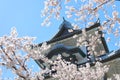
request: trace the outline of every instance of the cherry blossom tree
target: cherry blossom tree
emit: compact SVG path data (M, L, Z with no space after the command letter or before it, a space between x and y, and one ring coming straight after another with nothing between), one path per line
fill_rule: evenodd
M12 28L11 34L10 35L6 35L2 37L0 37L0 54L1 60L0 65L6 67L6 68L11 70L13 73L17 75L14 79L17 80L44 80L45 76L43 75L46 74L46 73L52 77L52 78L62 80L91 80L102 79L105 73L109 70L109 66L105 65L103 65L99 62L96 63L95 67L91 67L90 64L86 64L86 66L84 66L77 68L77 66L76 65L69 62L64 61L66 60L61 59L61 57L59 54L57 60L53 62L53 61L50 60L43 55L42 56L42 52L47 50L52 46L45 44L47 43L43 43L41 47L35 46L37 48L31 49L35 44L32 43L32 41L36 38L27 37L23 37L19 38L17 32L15 28ZM30 58L37 59L41 59L51 64L56 65L52 67L52 69L45 68L47 69L40 71L39 71L36 73L32 72L31 69L29 69L26 63L27 62L28 62ZM57 70L57 73L54 74L51 72L55 70ZM119 75L115 75L115 78L119 78ZM22 55L22 50L25 53L23 54ZM86 76L87 74L87 78Z
M10 35L6 35L2 37L0 37L0 66L3 66L9 69L15 74L18 75L13 79L18 80L44 80L44 74L48 73L52 78L55 78L59 80L100 80L102 79L104 75L109 69L109 65L104 65L100 62L96 62L94 67L91 67L90 64L87 64L78 68L76 65L61 59L61 58L60 54L55 62L52 61L47 58L42 54L43 52L48 50L51 46L46 43L43 43L41 47L34 44L33 43L34 38L28 37L18 37L18 34L15 28L12 28ZM50 21L53 17L58 20L60 19L62 15L61 13L62 9L64 10L65 14L64 14L67 18L72 19L70 18L74 19L72 24L74 28L74 29L83 28L82 32L83 36L84 39L86 35L86 31L83 29L90 26L94 24L95 21L99 18L101 22L101 26L98 29L104 32L108 35L114 35L114 36L119 38L120 20L119 12L116 10L117 6L116 7L115 2L120 0L44 0L44 8L42 11L42 17L45 17L45 19L41 25L45 25L49 26L51 23ZM28 68L26 63L28 62L30 58L35 59L33 60L39 59L43 60L49 63L54 65L51 70L47 68L44 70L38 71L37 73L33 72ZM106 34L100 35L99 36L97 31L95 36L91 36L91 39L89 40L89 44L84 43L83 45L87 45L90 52L92 51L93 52L97 54L98 53L93 51L97 45L95 44L95 40L99 42L100 42L99 38L100 36L104 36ZM80 37L77 42L76 41L77 45L81 45L82 40ZM118 74L113 76L115 77L114 78L118 80L120 79L120 75ZM111 13L109 13L107 9L108 9L111 8ZM109 41L112 39L108 36L107 41ZM53 74L52 71L56 70L57 72ZM118 41L115 45L120 45ZM101 18L101 14L102 16L102 21ZM2 73L2 69L0 72ZM72 32L71 30L68 31ZM34 49L31 48L34 47Z

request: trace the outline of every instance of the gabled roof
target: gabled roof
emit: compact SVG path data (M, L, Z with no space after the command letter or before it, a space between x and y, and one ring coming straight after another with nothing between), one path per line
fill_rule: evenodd
M66 21L63 17L63 22L62 23L59 27L59 31L58 32L52 39L53 39L64 36L65 35L72 33L68 31L70 30L68 29L70 29L74 31L76 30L73 30L73 26L72 26L70 22Z
M46 40L47 44L55 43L54 42L62 40L66 38L72 37L73 35L77 34L81 34L82 32L83 31L79 29L77 30L73 30L73 32L68 32L68 30L73 28L70 23L71 22L69 22L65 20L64 20L62 24L61 24L59 28L60 30L58 32L51 40L47 41ZM84 29L87 31L88 31L95 28L100 26L100 24L101 23L97 22L95 23L91 26L87 28ZM41 43L37 45L41 46L43 44ZM69 26L69 27L68 28L68 26ZM64 32L64 33L63 34L63 32ZM66 34L65 35L65 33L66 33Z
M82 33L82 30L78 29L79 30L73 30L73 28L71 24L69 23L71 22L69 22L64 19L63 23L61 24L59 28L60 30L58 32L51 40L47 41L46 40L47 44L50 44L64 39L69 38L75 35L76 34L77 35ZM91 26L87 28L84 29L87 31L88 31L92 29L97 28L101 25L100 24L99 20L97 21ZM106 52L109 52L109 49L108 48L105 40L104 37L101 37L101 40ZM74 32L70 32L67 30L72 29L73 31ZM43 44L41 43L39 44L37 45L40 46ZM100 32L101 35L102 33L102 31L98 31Z

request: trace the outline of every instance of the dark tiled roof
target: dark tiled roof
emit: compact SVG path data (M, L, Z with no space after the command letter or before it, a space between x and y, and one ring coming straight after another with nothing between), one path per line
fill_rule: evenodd
M60 30L59 31L51 40L47 41L46 40L47 44L50 44L64 39L74 36L76 34L81 34L82 32L82 30L78 29L80 30L73 30L73 32L68 32L68 29L72 29L72 27L70 23L68 21L64 20L62 24L60 26ZM95 24L87 28L84 29L87 31L88 31L92 29L96 28L100 26L100 22L98 21L95 23L93 23ZM104 38L105 37L101 37L101 40L105 49L106 52L109 52L106 42ZM41 43L37 45L41 46L43 44ZM98 31L100 32L101 35L102 33L102 31ZM68 26L68 27L67 28L67 26Z

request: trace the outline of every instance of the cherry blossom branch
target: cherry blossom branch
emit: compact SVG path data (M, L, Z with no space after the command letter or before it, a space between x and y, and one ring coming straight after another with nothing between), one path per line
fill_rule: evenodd
M8 57L8 58L12 63L13 61L12 57L11 59L10 57L5 51L3 47L1 46L0 45L1 50L2 50L6 57ZM21 78L26 79L26 77L18 73L17 73ZM16 65L11 65L12 68L17 71L18 69L14 66ZM6 65L5 63L4 65Z
M109 2L113 1L112 0L109 0L105 1L99 5L95 8L93 10L95 11L101 7L102 6L108 3Z
M12 51L16 60L16 59L19 64L24 70L27 71L28 73L27 68L25 67L25 65L24 66L25 62L24 62L24 64L22 64L22 60L18 59L14 51ZM25 60L24 60L25 61Z

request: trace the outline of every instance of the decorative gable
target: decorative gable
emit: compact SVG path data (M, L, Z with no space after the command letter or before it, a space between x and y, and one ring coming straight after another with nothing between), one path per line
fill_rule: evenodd
M58 32L52 39L58 38L66 35L70 34L72 33L68 31L70 30L71 28L74 32L73 27L70 22L69 22L64 19L63 23L59 26L59 31Z

